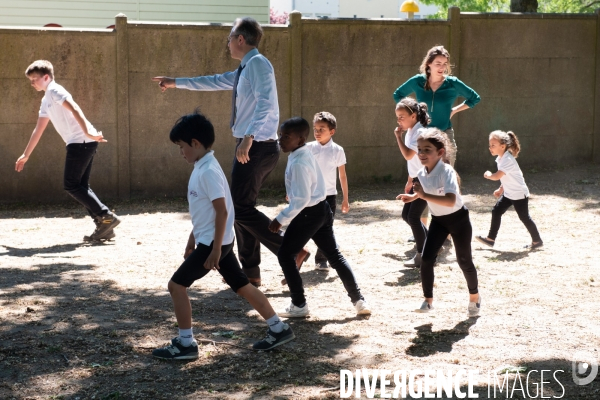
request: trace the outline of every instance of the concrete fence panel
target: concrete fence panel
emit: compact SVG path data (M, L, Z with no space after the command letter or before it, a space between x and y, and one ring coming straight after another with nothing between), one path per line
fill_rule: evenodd
M520 163L525 166L545 165L551 160L553 165L565 164L592 159L594 122L596 63L596 29L597 19L595 15L552 16L526 15L505 15L501 18L487 15L462 15L460 78L477 90L483 100L474 110L457 115L461 129L456 134L460 154L457 168L477 168L483 164L493 164L493 159L485 151L489 133L497 129L515 131L522 144Z
M326 110L337 116L339 128L335 140L346 149L350 183L366 182L387 177L406 178L406 166L396 146L393 130L396 126L392 93L402 83L415 74L428 48L440 43L450 49L456 75L481 95L481 104L454 117L459 154L456 166L459 171L480 171L494 164L487 150L487 136L493 129L514 130L523 144L523 166L570 163L600 161L600 13L588 15L466 14L453 7L448 21L358 20L305 20L293 12L289 26L265 26L265 35L258 49L270 59L276 71L281 121L296 114L310 120L316 112ZM118 15L115 30L91 30L0 28L0 86L4 93L0 115L0 202L61 201L68 197L62 189L64 144L50 125L22 173L16 173L13 165L24 149L36 122L42 93L34 92L23 72L36 59L49 59L56 68L56 80L70 91L90 121L105 134L109 142L100 145L90 182L102 198L133 198L184 195L191 167L179 156L177 147L167 137L175 120L198 107L214 122L217 138L213 149L228 176L231 170L235 143L229 128L231 92L197 92L171 89L162 94L152 76L194 76L234 70L238 64L227 52L226 41L232 24L173 24L130 22L125 15ZM267 184L282 187L286 156L282 156L279 164Z
M65 155L65 145L50 123L22 172L18 173L14 170L16 160L23 153L36 123L43 93L33 89L24 73L29 64L38 59L48 59L54 64L56 81L68 90L97 129L102 130L109 142L100 144L98 154L94 161L93 187L104 197L118 197L117 159L115 70L115 34L111 32L94 31L23 29L0 29L0 84L3 94L0 118L0 202L22 201L29 202L65 200L68 196L63 189L63 171Z

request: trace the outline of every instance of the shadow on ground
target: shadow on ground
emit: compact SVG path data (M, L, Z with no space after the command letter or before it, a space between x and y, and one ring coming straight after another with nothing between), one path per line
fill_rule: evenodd
M13 304L9 318L2 321L0 332L0 398L20 398L39 395L65 399L76 399L167 398L174 398L173 387L177 390L176 398L193 395L205 398L238 392L246 399L251 395L271 397L267 394L285 384L294 387L332 385L324 377L328 374L338 374L341 367L334 362L334 357L352 344L355 338L320 332L324 326L334 322L340 326L355 319L290 321L298 339L271 352L259 353L250 350L251 344L266 334L266 324L245 301L228 289L214 292L204 292L201 283L189 291L193 306L193 319L200 324L195 329L197 338L202 340L199 359L192 362L164 362L151 358L151 349L165 345L177 333L170 298L166 290L129 290L121 288L114 281L98 279L94 274L95 266L70 263L55 263L47 265L34 265L27 270L4 268L0 280L0 304ZM212 334L225 331L234 331L234 338L230 339ZM211 341L226 342L239 347L210 343ZM49 380L58 384L37 386ZM9 280L2 276L18 276Z
M459 323L452 328L436 331L432 330L433 324L431 323L419 326L415 328L418 336L412 339L412 344L406 349L406 354L417 357L425 357L433 355L439 352L446 352L448 353L452 351L452 346L457 342L467 337L469 333L469 329L477 323L477 318L470 318Z
M31 248L19 248L7 246L5 245L0 247L6 249L7 252L0 253L0 255L4 255L14 257L29 257L40 254L56 254L72 252L73 251L80 247L88 246L91 244L81 243L73 243L71 244L64 244L45 247ZM111 242L107 242L106 245L107 245ZM98 243L103 245L105 243Z

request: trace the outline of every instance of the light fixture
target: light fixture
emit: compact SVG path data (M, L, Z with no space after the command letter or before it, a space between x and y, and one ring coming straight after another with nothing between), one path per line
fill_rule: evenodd
M402 4L400 8L400 12L406 12L408 15L408 20L413 20L414 18L414 14L415 12L419 12L419 7L415 0L405 0Z

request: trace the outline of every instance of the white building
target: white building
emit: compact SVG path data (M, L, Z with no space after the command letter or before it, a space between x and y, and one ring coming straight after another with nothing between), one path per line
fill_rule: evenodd
M261 23L269 23L269 0L227 0L226 2L218 0L42 0L0 0L0 25L36 26L40 27L50 24L57 24L63 27L72 27L105 28L115 23L115 16L120 13L126 14L129 20L176 22L209 22L232 23L235 18L242 16L251 16Z
M293 10L298 10L307 18L321 17L336 18L407 18L406 13L399 12L401 4L405 0L271 0L271 8L280 11L290 12ZM415 14L415 19L422 19L427 17L427 15L435 14L438 10L437 6L425 5L417 1L420 11Z

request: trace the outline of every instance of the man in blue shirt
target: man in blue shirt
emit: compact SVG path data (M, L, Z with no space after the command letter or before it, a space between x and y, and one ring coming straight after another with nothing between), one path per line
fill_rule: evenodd
M151 79L158 82L163 91L169 88L210 91L219 90L233 90L230 126L236 141L236 149L232 173L231 190L235 214L235 227L239 256L244 272L255 286L260 286L260 243L264 245L276 255L283 239L279 234L268 231L270 219L255 208L259 191L264 181L275 167L279 158L279 146L277 140L277 131L279 120L279 112L277 92L274 70L269 60L259 53L257 47L263 34L262 28L256 20L248 17L236 19L228 39L228 45L232 58L241 60L238 70L215 75L190 78L175 78L160 76ZM304 248L297 257L297 265L299 266L310 256Z

